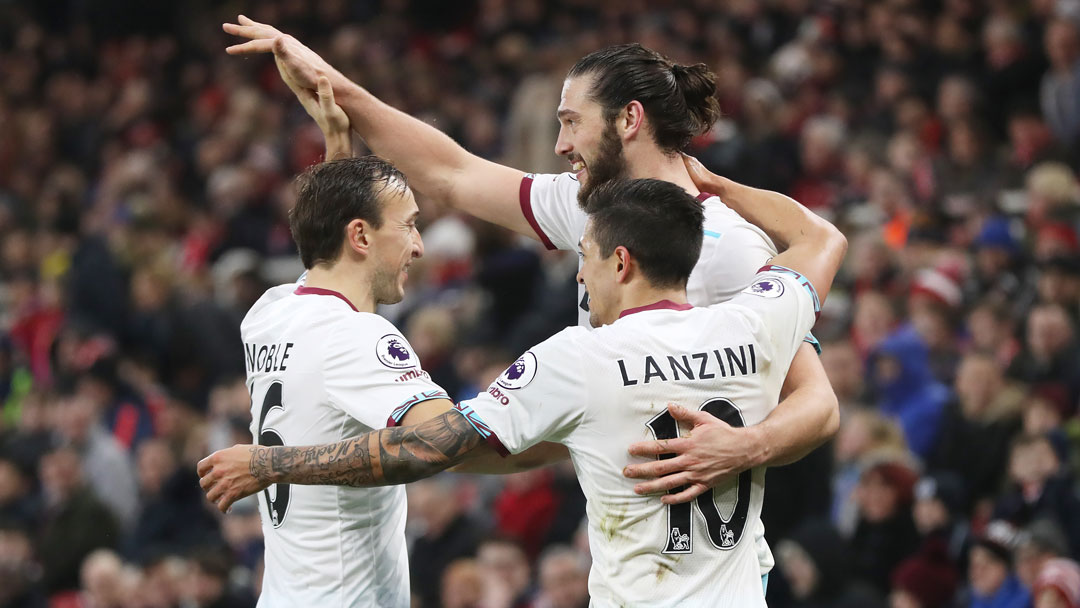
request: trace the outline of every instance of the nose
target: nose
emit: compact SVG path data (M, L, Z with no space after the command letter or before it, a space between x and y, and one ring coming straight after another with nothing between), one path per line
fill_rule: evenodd
M414 248L412 254L413 258L419 258L423 256L424 252L424 247L422 239L420 235L419 231L414 228L415 232L415 239Z
M584 285L583 269L579 269L579 270L576 276L576 282L579 284Z
M564 126L560 126L559 134L555 148L555 153L560 156L568 156L573 150L573 146L569 141L569 137L566 133L566 129Z

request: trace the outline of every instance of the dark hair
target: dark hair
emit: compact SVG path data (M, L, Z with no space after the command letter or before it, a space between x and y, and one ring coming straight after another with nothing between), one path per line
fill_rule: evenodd
M666 181L651 179L617 179L601 185L590 195L587 207L591 223L591 235L602 257L608 258L617 246L624 246L636 260L645 278L656 287L671 287L685 285L700 256L703 237L704 212L701 203L681 187Z
M605 120L612 121L626 105L635 100L640 102L648 119L657 145L667 152L679 152L686 148L692 138L709 130L720 115L719 103L715 96L716 88L715 76L704 63L685 66L676 64L659 53L637 43L607 47L589 54L577 62L568 73L568 77L589 75L595 78L589 96L603 107Z
M305 268L309 269L320 263L333 262L338 256L345 238L344 229L353 219L363 219L377 229L382 225L382 211L377 197L386 187L407 188L406 177L390 163L378 157L371 155L362 157L335 160L314 165L296 178L297 202L289 215L290 229ZM390 186L396 180L397 184Z

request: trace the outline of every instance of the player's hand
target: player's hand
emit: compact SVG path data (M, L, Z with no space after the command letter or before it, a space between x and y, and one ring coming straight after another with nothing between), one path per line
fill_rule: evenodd
M283 70L282 77L297 96L308 113L318 125L324 136L326 144L326 160L352 157L352 147L350 121L347 114L336 104L332 87L327 77L320 76L317 83L318 89L316 93L298 87L290 83ZM279 71L282 65L278 61Z
M241 499L264 489L270 485L269 480L262 480L252 475L252 459L261 446L247 445L235 445L235 446L218 451L201 460L197 467L201 485L209 501L216 504L223 513L228 511L232 504Z
M696 187L701 191L720 196L722 199L726 187L727 179L710 171L694 157L684 153L682 154L685 167Z
M758 439L753 428L735 428L708 413L668 403L669 412L676 420L694 425L689 436L672 439L645 441L632 444L629 449L630 455L647 457L674 453L672 458L626 466L622 473L627 477L646 480L635 485L635 492L642 495L658 493L687 486L676 494L666 494L660 499L667 505L687 502L754 465L753 455L757 453Z
M227 47L226 52L233 55L243 55L273 52L280 69L288 73L292 81L301 87L316 91L319 75L325 75L331 78L331 84L337 84L337 79L345 78L317 54L293 37L283 33L272 26L256 22L243 15L238 15L237 24L229 23L223 24L223 29L226 33L248 39L249 41Z

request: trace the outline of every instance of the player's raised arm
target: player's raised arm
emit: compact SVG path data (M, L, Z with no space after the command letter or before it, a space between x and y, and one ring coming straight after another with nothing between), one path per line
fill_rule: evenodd
M810 280L823 303L847 250L847 240L835 226L810 211L793 199L778 193L750 187L712 173L692 157L684 156L687 168L696 186L719 195L722 201L751 223L765 231L781 251L771 262L795 270Z
M638 442L629 447L634 456L675 455L666 459L632 465L623 470L626 476L645 480L634 486L637 493L648 494L685 486L684 491L661 498L666 503L683 503L748 468L789 464L803 457L834 434L839 424L838 402L822 366L811 345L803 344L794 356L782 390L782 400L764 421L751 427L734 428L717 419L683 407L674 406L669 409L676 419L694 427L694 433L689 437L672 440ZM836 228L790 198L778 193L749 187L711 173L691 157L686 156L686 166L700 190L718 194L726 204L752 223L763 229L783 251L771 263L788 267L808 277L823 302L846 251L846 239Z
M382 102L365 89L348 79L305 45L269 25L259 23L240 15L237 24L226 23L223 27L227 33L244 38L249 41L228 47L227 52L236 55L273 53L282 73L297 86L314 94L320 76L327 76L337 103L349 117L352 127L375 154L390 161L407 176L413 189L427 198L443 201L472 215L534 238L538 238L520 209L518 198L523 172L485 160L468 152L439 130Z
M326 147L325 160L329 161L337 159L352 157L352 147L350 123L348 116L337 104L328 78L323 76L318 79L318 91L312 91L300 87L293 82L279 64L279 69L286 84L296 95L307 112L315 121L323 133Z

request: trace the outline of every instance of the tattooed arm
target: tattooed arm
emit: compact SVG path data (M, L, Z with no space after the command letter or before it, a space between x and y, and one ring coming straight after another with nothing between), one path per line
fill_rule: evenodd
M199 463L201 482L209 500L225 511L236 501L276 483L311 485L338 485L365 487L406 483L430 476L461 462L472 450L491 449L463 415L456 411L450 411L416 426L387 428L333 444L301 447L283 446L237 446L216 452Z

